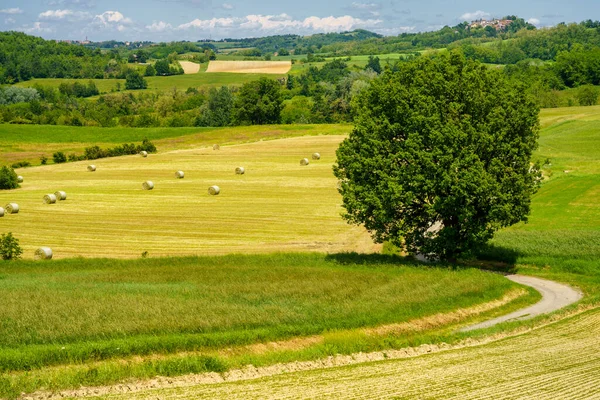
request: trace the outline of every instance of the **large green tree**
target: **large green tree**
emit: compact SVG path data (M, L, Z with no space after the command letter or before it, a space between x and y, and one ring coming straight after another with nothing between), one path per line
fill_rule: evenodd
M350 223L362 224L370 231L376 242L389 241L412 252L452 261L467 254L490 239L497 229L527 220L532 195L537 189L540 175L538 166L531 163L532 153L537 146L539 109L526 93L525 88L507 80L501 73L477 62L466 61L460 52L433 58L424 58L400 65L397 72L387 71L359 96L356 102L357 115L355 127L347 139L339 146L334 174L339 178L346 218Z
M281 111L283 107L283 102L280 83L274 80L266 78L261 78L259 80L247 83L242 86L237 97L235 104L235 118L237 123L242 125L257 124L276 124L281 122Z

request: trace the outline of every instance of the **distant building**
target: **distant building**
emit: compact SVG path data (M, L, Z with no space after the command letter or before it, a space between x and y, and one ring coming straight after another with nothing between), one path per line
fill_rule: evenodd
M507 19L502 20L494 19L489 21L484 19L479 19L481 20L472 21L469 26L471 28L477 28L479 27L484 28L490 26L498 30L504 30L514 21Z

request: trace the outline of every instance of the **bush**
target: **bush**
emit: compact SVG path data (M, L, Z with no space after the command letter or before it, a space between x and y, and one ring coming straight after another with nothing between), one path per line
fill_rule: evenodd
M55 164L64 163L68 160L67 159L66 155L62 152L57 152L53 154L53 159Z
M579 88L576 95L578 101L581 106L589 106L596 105L598 100L599 95L598 90L595 86L591 85L584 85Z
M3 166L0 170L0 190L6 190L15 189L20 187L17 181L17 175L12 167Z
M145 79L136 71L130 71L126 76L126 82L125 86L127 90L147 89L147 83Z
M11 231L9 233L1 235L0 240L0 255L3 260L12 260L19 259L23 252L19 244L19 240L13 237Z
M31 163L27 161L22 161L14 163L11 166L13 169L27 167L31 166Z
M40 162L42 165L46 165L47 163L48 158L45 156L41 156L40 158Z

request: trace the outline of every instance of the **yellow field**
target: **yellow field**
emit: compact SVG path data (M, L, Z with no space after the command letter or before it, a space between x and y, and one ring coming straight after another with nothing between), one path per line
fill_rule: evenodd
M223 376L215 374L198 377L195 383L193 377L175 383L182 387L157 389L125 394L128 386L116 387L104 394L103 398L120 399L295 399L560 399L600 399L600 352L600 310L596 309L583 314L526 334L484 345L414 357L334 368L318 369L305 372L293 372L301 368L302 363L259 369L252 368ZM334 366L335 360L324 360L321 367ZM156 382L156 386L169 385L165 379ZM233 382L206 384L200 382L221 382L225 379ZM91 395L91 390L78 393ZM265 378L251 379L262 374Z
M247 73L257 73L280 74L284 74L288 73L292 66L291 61L210 61L206 72L212 73L213 72Z
M371 251L374 245L362 229L348 226L340 217L341 203L332 169L336 149L343 135L293 138L222 147L218 152L209 147L152 154L146 158L131 156L36 167L19 170L24 179L21 189L0 192L0 206L14 201L22 208L18 215L8 215L0 219L3 232L11 232L19 239L24 250L24 258L31 258L39 246L52 247L56 258L79 256L88 257L138 257L146 250L151 256L223 254L241 252L265 252L302 250L319 251ZM42 203L43 196L58 190L66 191L69 199L50 205ZM313 152L321 153L321 160L312 162L307 166L300 166L300 158L311 157ZM217 196L210 196L206 190L212 185L218 185L222 192ZM144 191L141 184L147 180L154 181L155 190ZM245 175L236 175L234 169L242 165L246 170ZM179 170L185 171L185 179L176 179L174 173ZM96 164L97 172L87 172L87 164Z
M186 61L179 61L179 63L183 69L185 74L195 74L199 72L200 68L200 64L194 62Z

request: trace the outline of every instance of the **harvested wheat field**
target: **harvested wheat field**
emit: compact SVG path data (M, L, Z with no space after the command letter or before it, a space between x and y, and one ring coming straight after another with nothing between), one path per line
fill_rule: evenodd
M256 73L279 74L283 74L288 73L291 68L291 61L210 61L206 72L219 72L242 73Z
M88 173L86 161L28 168L21 189L0 193L0 204L19 203L21 210L19 214L3 218L3 229L18 236L26 258L32 258L35 250L41 245L52 247L55 258L75 257L138 257L146 250L153 256L207 255L242 252L265 253L276 251L373 251L374 245L363 229L350 226L341 218L341 198L336 189L337 181L331 172L336 150L344 135L293 138L222 147L217 153L210 147L153 154L145 158L136 155L95 160L96 172ZM48 208L41 200L46 193L54 192L57 187L69 194L69 200ZM297 160L318 150L323 159L308 166L300 166ZM219 196L210 196L206 190L213 185L220 186ZM155 190L143 190L142 185L146 181L153 181ZM185 170L185 179L177 179L172 172ZM245 175L235 174L235 167L245 165ZM61 235L56 235L56 226L61 226Z
M315 371L294 372L304 363L296 363L269 369L249 368L236 374L220 374L205 375L204 379L189 377L187 382L179 382L180 387L149 390L136 393L116 394L128 391L123 387L104 391L104 398L151 399L196 399L200 398L255 399L504 399L600 399L600 381L597 374L600 369L600 310L596 309L529 333L483 345L413 357L333 368L344 360L315 362ZM370 359L367 354L356 355L357 361ZM397 352L389 351L389 357L394 358ZM93 395L91 390L77 395ZM162 385L169 386L166 378ZM156 382L156 388L162 383Z
M200 65L196 63L188 61L179 61L179 63L183 69L185 74L194 74L198 73L200 69Z

